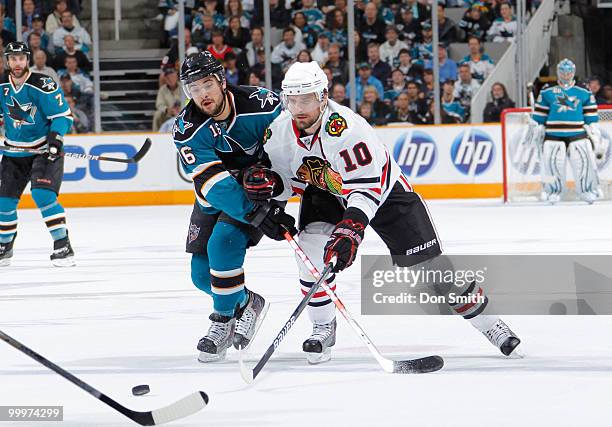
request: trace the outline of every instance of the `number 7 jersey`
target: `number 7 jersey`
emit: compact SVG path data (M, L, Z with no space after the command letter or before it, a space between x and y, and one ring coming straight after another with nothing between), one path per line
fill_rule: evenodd
M294 192L300 194L308 183L345 199L347 207L355 207L364 212L370 221L385 200L398 179L407 190L412 190L406 180L402 175L399 167L377 136L373 128L361 117L348 108L329 100L328 105L323 115L320 129L313 135L301 136L293 121L289 112L285 111L275 119L267 129L264 148L270 159L273 168L283 179L284 191L277 199L288 199Z

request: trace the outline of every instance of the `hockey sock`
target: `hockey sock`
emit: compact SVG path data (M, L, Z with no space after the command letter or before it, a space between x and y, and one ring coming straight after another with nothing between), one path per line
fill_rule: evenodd
M16 233L18 220L17 215L17 211L18 199L5 197L0 197L0 243L7 243L12 241Z
M247 295L245 289L245 282L244 271L242 267L249 239L246 233L234 225L222 222L218 222L215 226L208 243L207 248L210 266L210 280L215 312L225 316L233 316L237 305L242 308L247 302Z
M64 208L58 203L57 196L53 191L45 189L36 188L32 190L32 197L41 212L44 221L54 241L62 239L67 236L66 220Z
M308 303L307 309L309 317L312 323L323 324L331 322L335 316L335 306L330 298L322 288L319 289ZM311 282L300 279L301 289L303 295L306 295L315 282ZM336 288L335 279L335 274L333 274L324 281L334 292Z
M192 254L191 265L191 278L194 285L199 289L207 294L212 296L212 292L210 282L210 268L207 256L200 254Z

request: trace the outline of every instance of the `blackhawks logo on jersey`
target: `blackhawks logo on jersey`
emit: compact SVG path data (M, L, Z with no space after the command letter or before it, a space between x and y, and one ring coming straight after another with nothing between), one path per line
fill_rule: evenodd
M272 132L270 128L266 128L265 132L264 133L263 140L263 144L267 144L266 143L270 138L272 136Z
M347 129L347 125L346 121L342 116L337 113L332 113L329 118L326 124L325 129L328 134L335 137L340 137L344 130Z
M328 161L322 159L317 157L304 157L303 161L296 174L299 179L303 181L335 194L341 194L342 186L342 179L339 173L338 173L332 169Z

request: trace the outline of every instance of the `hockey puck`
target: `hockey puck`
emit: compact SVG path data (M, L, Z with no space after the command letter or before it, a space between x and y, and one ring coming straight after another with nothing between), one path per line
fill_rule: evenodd
M146 394L150 392L150 387L147 385L138 385L132 388L132 394L136 396L141 396Z

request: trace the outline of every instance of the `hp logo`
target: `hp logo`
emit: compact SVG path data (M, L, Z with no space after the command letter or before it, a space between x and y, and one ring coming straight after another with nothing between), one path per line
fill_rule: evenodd
M406 176L412 178L420 177L428 173L432 168L435 163L437 155L436 145L431 137L424 132L415 130L403 134L396 140L393 152L393 156Z
M493 162L494 156L494 144L490 136L478 129L472 129L461 132L454 140L451 147L451 157L453 164L463 175L473 176L484 173L490 167Z

